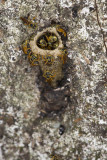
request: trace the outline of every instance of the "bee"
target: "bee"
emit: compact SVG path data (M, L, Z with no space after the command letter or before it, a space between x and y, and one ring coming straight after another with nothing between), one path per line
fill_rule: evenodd
M34 66L39 64L39 55L37 54L34 55L31 51L28 56L28 58L30 62L31 66Z
M29 42L29 40L27 40L23 42L25 43L22 44L22 48L25 54L27 55L31 65L34 66L39 64L38 60L39 62L39 55L37 54L34 55L31 50Z
M47 42L47 40L44 34L38 38L37 42L37 46L42 49L45 49L46 50L48 45Z
M29 40L27 40L23 42L22 47L23 50L26 55L28 54L28 50L30 50Z
M51 55L46 55L47 56L43 56L42 60L43 58L44 61L46 65L51 65L53 63L54 59L55 58Z
M61 50L61 54L59 56L63 63L63 65L66 61L66 60L68 53L66 49L64 48L62 49Z
M59 155L55 154L52 153L50 156L51 159L49 160L61 160L61 157Z
M21 17L19 18L23 21L24 25L27 25L32 28L35 29L37 28L37 23L36 23L32 21L36 18L34 16L30 21L29 15L29 13L27 17Z
M57 43L51 43L49 40L48 45L48 50L53 50L57 48L59 44L60 43L55 42Z
M53 43L59 40L58 39L55 35L52 35L52 32L50 36L45 35L47 36L46 37L48 41L48 42Z
M45 71L43 74L44 79L45 78L47 82L51 82L54 78L56 74L55 75L54 71L50 71L46 70Z
M35 66L39 65L39 62L35 60L33 60L30 64L32 65L30 66Z
M53 156L52 155L50 160L59 160L58 156L56 155Z
M58 24L57 24L54 22L52 22L52 27L55 27L58 33L61 37L62 41L66 41L67 39L67 34L64 28L63 28Z
M47 44L46 40L42 39L39 41L38 40L38 44L40 48L45 49L47 48Z
M66 39L67 36L66 32L62 27L61 29L60 25L56 25L56 28L57 32L61 33Z
M55 49L58 47L59 43L54 43L53 46Z

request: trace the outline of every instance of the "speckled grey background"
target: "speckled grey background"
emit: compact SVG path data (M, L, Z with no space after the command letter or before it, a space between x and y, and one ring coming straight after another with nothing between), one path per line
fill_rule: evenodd
M107 156L107 130L106 87L107 87L106 80L106 65L107 61L106 57L107 45L107 1L105 0L48 0L35 0L31 1L27 0L0 0L0 160L50 160L50 154L53 153L58 156L58 160L106 160ZM20 16L25 16L30 13L31 17L36 16L36 21L39 29L50 24L51 20L54 20L68 27L68 39L67 44L71 66L68 80L69 80L71 91L71 102L65 110L60 116L53 117L49 117L42 119L38 118L39 109L37 105L39 101L40 95L36 81L38 73L38 68L30 66L20 47L23 41L32 33L37 32L23 25L20 19ZM59 127L61 123L65 126L65 131L63 135L59 135Z

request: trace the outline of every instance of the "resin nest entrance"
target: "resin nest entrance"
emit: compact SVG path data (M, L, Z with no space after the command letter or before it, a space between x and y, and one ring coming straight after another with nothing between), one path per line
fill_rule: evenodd
M26 54L31 65L34 66L39 65L42 72L42 76L43 76L45 80L51 87L56 88L58 83L63 77L64 75L62 70L64 65L66 61L67 55L68 54L62 39L61 34L62 36L64 31L64 36L67 34L65 34L66 32L60 27L59 29L59 26L53 27L54 26L43 29L41 32L37 32L37 34L33 34L29 39L24 41L22 45L23 50L25 54Z

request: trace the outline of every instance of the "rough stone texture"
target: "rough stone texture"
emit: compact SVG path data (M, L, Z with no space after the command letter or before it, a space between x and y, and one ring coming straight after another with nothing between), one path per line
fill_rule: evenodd
M35 0L31 1L27 0L0 0L0 82L0 156L0 160L50 160L50 153L56 155L62 160L106 160L107 156L107 123L106 94L106 66L107 36L107 1L105 0L48 0ZM59 115L42 119L38 117L39 109L36 104L38 104L40 95L36 82L38 71L38 67L30 67L30 66L20 47L22 43L32 32L37 32L23 25L20 19L20 16L25 16L30 13L31 17L35 16L38 24L38 29L49 25L51 20L54 20L68 27L68 32L67 30L68 38L67 44L71 66L69 69L70 71L69 78L71 90L71 101L65 111ZM61 123L65 126L65 131L63 135L59 135L59 127Z

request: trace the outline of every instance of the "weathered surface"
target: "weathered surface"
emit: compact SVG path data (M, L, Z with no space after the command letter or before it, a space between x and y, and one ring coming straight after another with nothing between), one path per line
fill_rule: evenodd
M0 160L45 160L50 159L50 154L59 155L59 159L68 160L106 160L107 146L106 138L107 136L107 124L106 117L107 113L106 104L106 62L107 40L107 4L106 0L89 0L55 0L57 1L49 0L36 0L32 1L26 0L6 0L0 0L0 81L1 79L0 88ZM26 59L20 47L22 43L31 33L35 32L23 25L20 19L20 16L25 16L30 13L31 17L36 16L38 27L39 28L49 25L51 20L59 21L63 26L63 24L68 27L68 39L67 44L70 60L69 73L69 78L71 90L71 101L68 107L57 116L42 119L38 118L39 108L37 106L39 101L40 93L36 81L38 78L38 67L30 67L29 63ZM60 124L64 124L65 128L64 132L61 136L59 133Z

